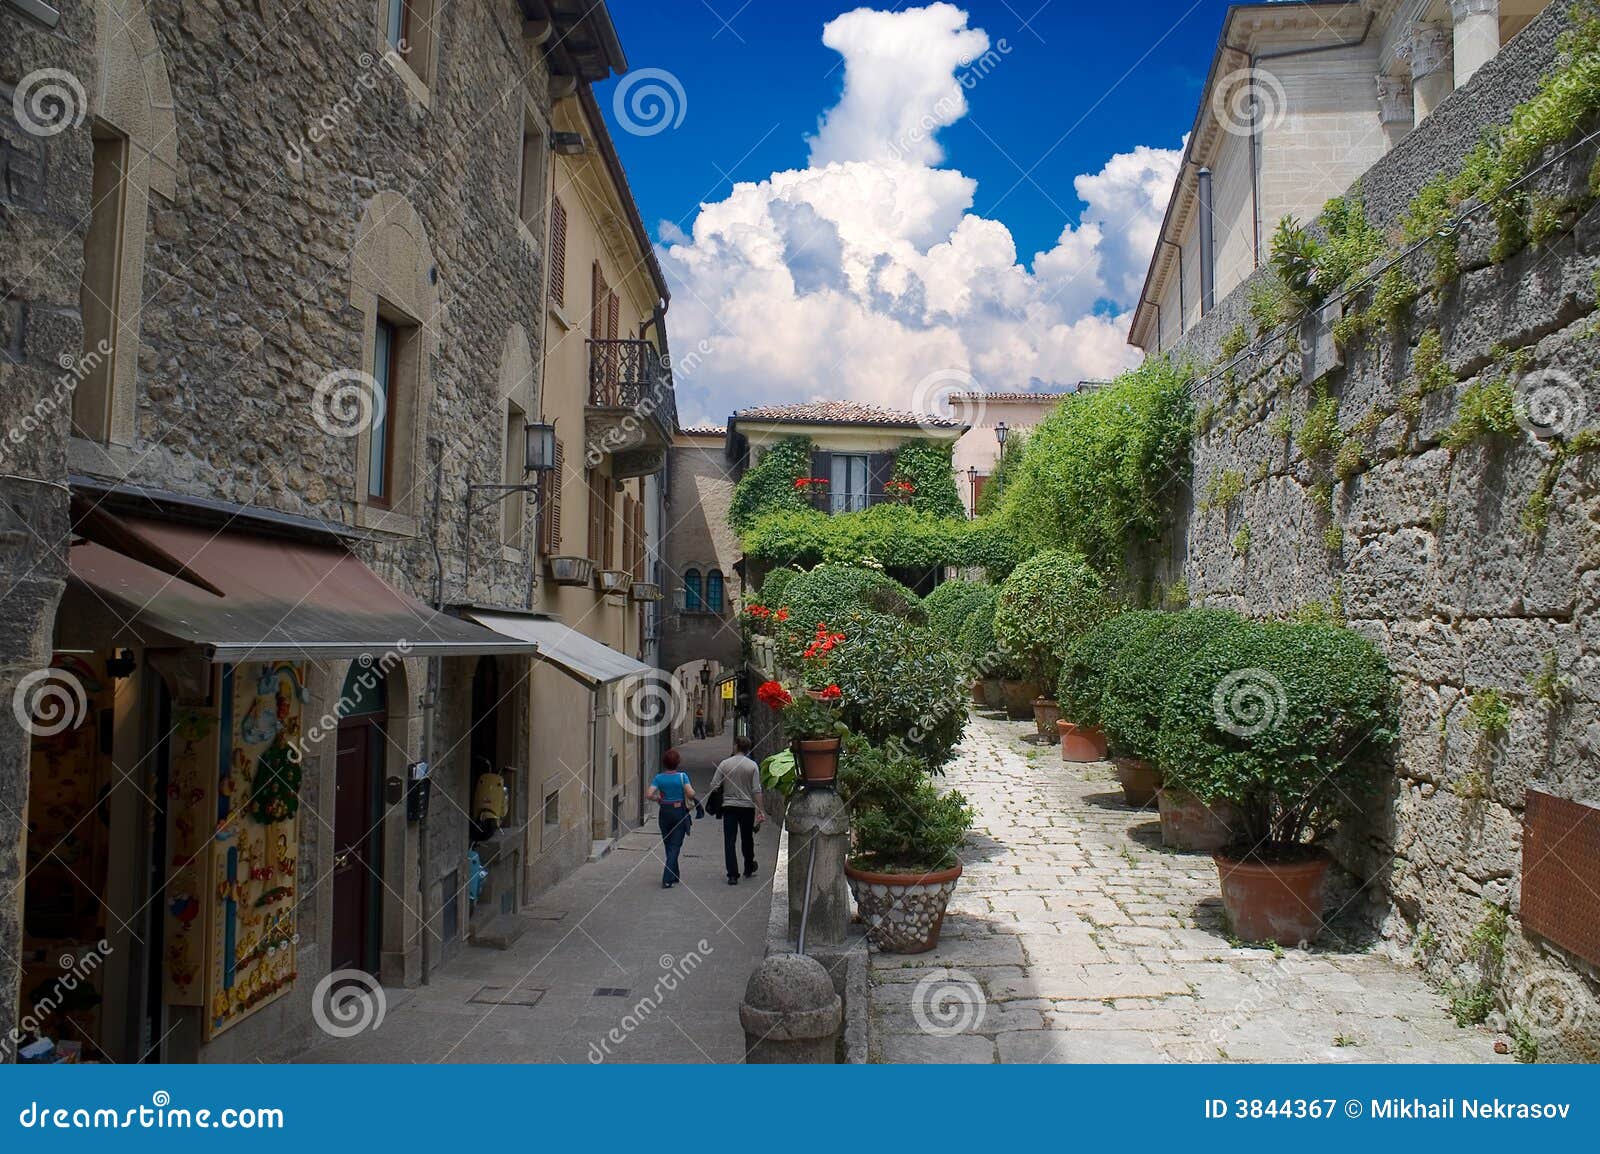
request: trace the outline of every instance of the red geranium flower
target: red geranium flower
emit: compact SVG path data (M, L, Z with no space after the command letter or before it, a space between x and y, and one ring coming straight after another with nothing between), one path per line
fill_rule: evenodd
M780 607L776 613L776 620L781 623L786 622L790 615L788 607Z
M842 689L836 684L831 684L821 691L821 699L828 701L835 701L842 698Z
M779 681L770 680L763 683L757 690L757 698L764 704L772 709L782 709L792 704L792 697Z

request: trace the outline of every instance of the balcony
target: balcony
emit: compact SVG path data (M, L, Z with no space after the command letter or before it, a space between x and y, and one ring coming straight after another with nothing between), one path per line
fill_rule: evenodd
M612 459L612 475L619 479L651 474L662 468L676 418L671 365L650 342L641 340L589 340L589 389L585 420L585 434L589 462L608 456Z

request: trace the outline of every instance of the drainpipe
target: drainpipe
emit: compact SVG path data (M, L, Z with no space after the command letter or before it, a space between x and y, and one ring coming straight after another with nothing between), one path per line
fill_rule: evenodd
M1214 306L1214 229L1212 195L1212 173L1208 167L1201 167L1197 174L1198 221L1201 298L1201 316L1208 314Z
M429 873L431 866L428 835L428 809L424 808L418 821L419 911L421 922L421 984L429 985L431 973L431 951L429 939L431 916ZM444 612L444 571L438 535L442 486L443 441L430 437L429 445L434 454L434 472L431 517L432 523L429 536L434 563L434 586L433 607L436 612ZM423 729L420 753L431 777L436 768L433 762L436 712L442 676L442 663L438 656L429 656L427 668L427 682L422 704Z

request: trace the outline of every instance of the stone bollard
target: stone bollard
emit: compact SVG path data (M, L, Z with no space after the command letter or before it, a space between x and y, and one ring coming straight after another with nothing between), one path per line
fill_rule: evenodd
M746 1039L746 1062L756 1064L784 1063L829 1064L837 1062L837 1041L843 1018L842 1002L821 962L803 955L788 953L767 956L749 979L739 1015Z
M810 911L807 922L807 942L835 945L845 942L850 919L849 889L844 870L849 831L848 809L835 791L824 789L806 789L790 797L784 822L790 836L788 856L789 937L798 934L813 840L817 849L812 878Z

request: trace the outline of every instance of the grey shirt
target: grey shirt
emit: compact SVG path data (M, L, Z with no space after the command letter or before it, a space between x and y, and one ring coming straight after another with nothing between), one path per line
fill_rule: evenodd
M714 789L720 784L724 786L723 807L746 808L759 808L762 797L759 766L746 755L737 753L718 764L710 784L710 789Z

